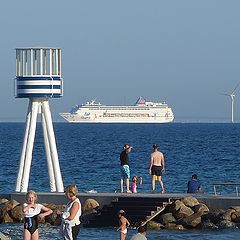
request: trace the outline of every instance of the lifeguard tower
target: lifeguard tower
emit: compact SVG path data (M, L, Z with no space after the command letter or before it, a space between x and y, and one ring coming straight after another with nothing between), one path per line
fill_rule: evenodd
M47 160L48 170L50 182L50 188L51 192L62 192L64 191L56 144L49 103L49 98L60 98L63 94L63 80L61 77L61 49L57 48L46 48L38 47L34 48L16 48L16 68L15 91L15 98L29 98L29 102L26 120L25 134L22 149L16 185L16 192L27 192L29 180L33 148L35 136L38 112L41 115L41 119L43 130L44 142Z

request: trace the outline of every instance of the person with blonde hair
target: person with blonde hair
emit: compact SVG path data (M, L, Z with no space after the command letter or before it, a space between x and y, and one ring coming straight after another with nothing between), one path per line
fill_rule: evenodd
M80 225L81 207L81 203L78 197L77 198L78 190L76 185L70 185L66 187L65 193L68 200L69 200L62 214L62 222L60 230L61 235L64 239L77 240L77 236L80 230Z
M50 215L53 211L49 208L46 207L41 204L37 203L37 194L33 191L29 191L26 195L26 203L24 203L22 209L24 216L24 223L23 240L38 240L39 238L38 225L38 217L41 221L46 216Z

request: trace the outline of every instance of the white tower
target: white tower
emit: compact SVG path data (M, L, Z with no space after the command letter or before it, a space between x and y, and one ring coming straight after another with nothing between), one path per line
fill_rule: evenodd
M16 192L27 192L28 187L33 148L36 130L37 116L40 112L42 122L44 142L47 160L50 183L50 188L51 192L62 192L64 191L56 144L48 98L60 98L63 94L63 81L61 77L61 49L57 48L40 48L20 48L16 49L16 63L15 98L29 98L29 104L26 119L26 123L25 134L23 144L16 185Z

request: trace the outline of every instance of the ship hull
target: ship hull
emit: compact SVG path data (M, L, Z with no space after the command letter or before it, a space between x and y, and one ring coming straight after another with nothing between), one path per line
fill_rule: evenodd
M61 116L67 121L71 123L168 123L173 122L174 118L172 117L157 117L139 118L132 118L134 119L128 118L106 118L108 117L102 118L88 118L90 119L83 118L80 116L76 114L64 113L60 113L60 117Z

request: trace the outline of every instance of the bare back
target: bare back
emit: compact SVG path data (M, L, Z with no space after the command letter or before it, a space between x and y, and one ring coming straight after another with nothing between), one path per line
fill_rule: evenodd
M150 162L151 160L151 165L160 166L164 166L164 158L163 154L159 151L153 151L155 152L151 153Z

